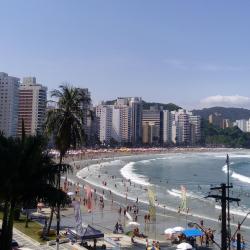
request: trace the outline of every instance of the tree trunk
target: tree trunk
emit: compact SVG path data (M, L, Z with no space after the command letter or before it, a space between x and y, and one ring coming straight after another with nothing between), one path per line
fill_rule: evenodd
M13 234L13 229L14 215L15 211L16 203L13 199L11 203L10 213L8 226L10 239L10 245L11 245Z
M12 248L11 243L12 245L13 227L14 214L15 206L16 204L14 200L12 200L9 207L9 204L8 207L7 218L3 219L5 220L4 231L3 235L1 237L1 250L11 250ZM6 207L5 209L7 209Z
M26 211L26 215L25 228L28 228L29 217L29 213L27 208Z
M58 200L57 203L57 231L56 244L56 248L59 249L59 242L60 226L60 200ZM62 158L63 156L61 152L60 154L59 168L58 175L58 190L60 190L61 174L61 170Z
M51 210L49 221L47 231L47 235L49 238L49 235L50 231L53 218L55 207L52 207Z
M2 228L1 238L0 245L0 250L4 250L5 248L5 243L8 236L8 223L9 213L10 205L9 201L5 200L4 207L3 215Z

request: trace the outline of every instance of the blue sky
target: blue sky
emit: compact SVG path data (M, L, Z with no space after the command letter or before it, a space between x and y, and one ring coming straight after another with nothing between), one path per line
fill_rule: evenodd
M141 96L145 101L173 102L187 108L211 106L216 105L250 107L249 83L250 77L250 34L249 30L250 18L249 12L250 6L250 1L212 0L207 1L153 0L57 0L0 0L0 70L14 76L36 76L38 81L47 86L50 90L57 87L61 83L67 81L74 85L90 89L94 103L104 100L113 99L119 96Z

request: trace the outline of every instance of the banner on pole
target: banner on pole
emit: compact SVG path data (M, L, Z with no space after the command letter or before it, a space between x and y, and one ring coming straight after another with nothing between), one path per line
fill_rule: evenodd
M148 186L148 192L149 208L149 212L151 220L154 221L156 220L156 208L155 204L156 198L156 194L154 186L150 186L149 188Z
M88 185L87 184L85 188L87 200L87 206L88 212L91 212L93 208L92 199L92 191L90 186Z
M76 224L75 229L76 229L76 233L81 236L83 236L83 231L82 220L82 216L80 206L80 202L76 200L75 199L72 203L72 205L74 208L74 212Z
M180 211L185 212L187 212L187 202L186 189L185 187L181 185L181 198Z

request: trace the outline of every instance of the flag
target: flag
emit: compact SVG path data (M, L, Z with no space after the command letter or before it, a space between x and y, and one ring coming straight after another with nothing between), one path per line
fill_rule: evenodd
M149 212L151 220L154 221L156 220L156 206L155 208L156 195L155 190L153 186L149 186L151 187L148 187L148 191L149 207Z
M74 212L76 224L75 228L77 233L78 234L82 236L83 236L83 233L82 218L80 206L80 202L76 200L75 199L72 203L72 205L74 208Z
M186 212L187 210L187 204L186 193L186 189L185 187L181 185L181 198L180 211Z
M90 186L88 185L86 185L85 188L87 200L87 206L88 212L91 212L93 208L92 205L92 191Z

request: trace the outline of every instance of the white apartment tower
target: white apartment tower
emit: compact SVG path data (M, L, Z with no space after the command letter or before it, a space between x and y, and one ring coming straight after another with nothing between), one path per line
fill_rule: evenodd
M113 110L111 105L101 105L103 104L96 106L96 115L99 119L99 139L101 143L109 143L112 135L112 112Z
M185 145L190 144L194 144L193 145L199 142L201 134L200 127L201 123L201 119L200 116L196 116L192 114L192 112L187 111L183 109L179 109L181 110L171 112L172 126L172 142L179 144L183 144Z
M121 127L122 123L121 118L121 110L118 108L114 106L112 106L112 127L111 136L113 139L119 143L121 142Z
M162 110L160 114L160 135L161 141L163 144L167 144L172 142L172 127L171 114L169 110Z
M6 73L0 72L0 129L6 137L14 136L15 137L17 132L18 112L18 104L19 90L18 90L20 82L20 79L15 77L9 76Z
M189 121L191 126L191 131L190 138L191 136L190 140L192 145L194 145L198 143L199 143L199 142L201 138L201 117L199 116L194 115L190 115L189 117Z
M244 132L250 132L248 131L247 130L247 120L243 119L241 120L236 120L234 124L236 125L234 126L236 126L241 130Z
M47 92L47 88L37 83L35 77L25 77L20 85L19 90L19 105L18 120L18 124L17 135L21 137L22 131L22 121L24 121L25 134L29 135L35 135L42 131L45 120L46 110Z

